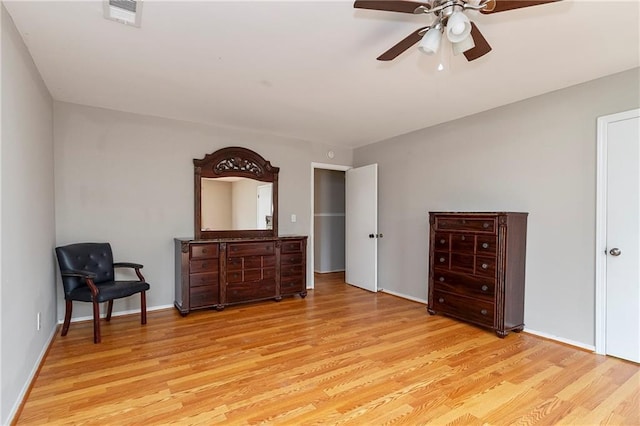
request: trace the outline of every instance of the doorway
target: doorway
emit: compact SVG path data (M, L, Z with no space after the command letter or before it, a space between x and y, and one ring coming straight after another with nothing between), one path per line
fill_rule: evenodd
M640 155L640 109L598 118L597 153L598 157L597 174L596 251L596 353L610 355L640 363Z

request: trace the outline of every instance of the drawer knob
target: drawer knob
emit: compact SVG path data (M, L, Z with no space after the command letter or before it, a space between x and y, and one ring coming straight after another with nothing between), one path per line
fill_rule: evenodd
M485 229L489 228L490 224L486 222L483 223L483 228Z
M444 303L444 298L440 297L439 300L440 303Z
M440 277L439 280L440 282L444 282L445 280L445 278L444 277Z
M485 263L484 263L481 265L482 269L486 269L484 270L488 269L489 265Z
M487 315L488 311L485 309L483 309L479 312L483 315Z
M442 263L444 263L446 259L444 257L440 257L442 258L439 258L439 261Z
M463 236L461 236L461 240L464 241L466 240L466 238L463 234Z
M481 288L481 290L486 292L488 290L488 286L487 285L483 285Z
M445 244L446 240L445 239L441 239L440 242L440 244Z
M486 249L489 248L489 244L485 242L485 243L482 244L482 248Z

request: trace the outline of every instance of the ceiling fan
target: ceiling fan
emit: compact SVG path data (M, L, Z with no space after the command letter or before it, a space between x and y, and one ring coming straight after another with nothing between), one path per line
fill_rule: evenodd
M472 61L483 56L491 51L491 47L481 33L477 26L471 22L464 12L468 10L475 10L485 14L489 14L554 2L561 0L426 0L422 2L395 0L355 0L354 8L417 14L432 14L435 19L430 25L418 29L399 42L381 55L377 59L381 61L390 61L417 43L420 50L428 54L433 54L437 52L440 46L443 32L451 43L453 52L456 56L462 52L468 61Z

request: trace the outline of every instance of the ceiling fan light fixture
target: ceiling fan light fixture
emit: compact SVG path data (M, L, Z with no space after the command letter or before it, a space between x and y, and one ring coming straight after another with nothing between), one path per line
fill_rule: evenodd
M472 36L470 34L469 36L460 42L452 43L452 47L453 53L454 55L458 55L467 51L475 47L475 43Z
M431 55L435 54L438 50L440 46L441 38L442 37L441 32L439 28L431 28L423 37L418 46L419 49L424 53Z
M466 39L469 35L471 31L471 24L469 18L462 12L456 10L449 18L446 27L446 34L448 39L453 43L457 43L462 41Z

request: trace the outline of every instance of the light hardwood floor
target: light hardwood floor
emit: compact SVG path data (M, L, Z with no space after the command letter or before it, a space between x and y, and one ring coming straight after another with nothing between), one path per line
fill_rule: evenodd
M174 309L150 312L147 326L139 325L139 316L114 317L109 325L103 323L101 344L93 345L91 323L72 323L67 337L56 337L18 419L19 425L68 424L121 425L186 424L318 424L322 425L445 424L467 425L554 424L640 424L640 365L602 356L523 333L499 339L491 332L441 316L429 316L424 305L381 293L374 294L346 285L341 274L330 274L317 277L316 288L303 300L298 297L226 308L223 312L207 311L195 312L183 318Z

